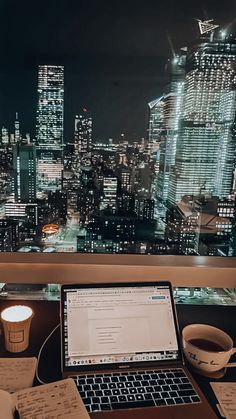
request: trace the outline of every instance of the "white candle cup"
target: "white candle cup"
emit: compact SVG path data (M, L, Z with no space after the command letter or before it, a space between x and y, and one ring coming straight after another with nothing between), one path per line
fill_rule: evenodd
M1 315L1 319L3 326L5 341L5 345L6 349L10 352L21 352L27 349L29 342L29 333L32 319L33 315L33 311L30 307L21 305L17 305L6 308L2 311Z

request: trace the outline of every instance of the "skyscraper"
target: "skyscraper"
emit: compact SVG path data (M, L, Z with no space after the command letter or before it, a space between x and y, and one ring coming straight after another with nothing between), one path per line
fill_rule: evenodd
M186 64L186 76L183 109L177 134L175 161L171 168L168 200L172 203L179 202L184 195L195 195L216 196L224 199L231 193L236 145L235 126L236 96L236 75L235 71L236 55L236 40L231 36L225 37L222 31L210 32L205 34L188 49Z
M170 80L166 88L166 92L159 101L158 104L162 103L161 125L159 123L159 167L156 179L156 195L158 199L164 202L167 200L169 187L170 170L175 161L176 146L177 136L179 128L180 118L182 110L184 97L185 80L185 55L184 54L174 57L169 63L168 68Z
M36 136L38 167L38 187L39 191L50 191L60 190L62 186L63 154L63 132L64 110L64 67L55 65L40 65L38 71L38 96L37 113Z
M72 168L75 176L79 178L82 168L91 166L92 137L92 118L90 113L87 108L83 108L82 112L78 115L76 115L75 120L74 146L74 154L72 162Z
M15 203L30 203L35 202L36 196L36 152L35 145L31 144L17 144L13 145L13 160L14 182L14 187Z

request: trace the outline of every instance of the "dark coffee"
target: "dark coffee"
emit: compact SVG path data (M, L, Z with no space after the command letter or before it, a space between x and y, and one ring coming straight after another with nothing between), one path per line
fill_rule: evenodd
M219 344L210 340L201 338L193 338L188 340L188 342L194 346L202 350L214 352L224 351L226 349Z

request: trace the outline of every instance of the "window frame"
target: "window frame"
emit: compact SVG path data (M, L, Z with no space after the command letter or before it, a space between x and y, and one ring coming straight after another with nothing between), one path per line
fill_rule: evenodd
M107 254L94 254L62 253L53 254L13 253L2 253L0 256L0 268L1 282L8 283L35 283L42 284L55 283L59 284L68 283L118 282L121 281L169 280L176 287L204 287L227 288L236 288L236 257L180 256L165 255L165 256L118 254L119 255Z

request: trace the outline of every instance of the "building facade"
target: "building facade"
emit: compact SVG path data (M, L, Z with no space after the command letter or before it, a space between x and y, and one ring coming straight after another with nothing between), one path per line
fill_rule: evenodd
M37 111L36 134L37 153L38 165L38 190L42 192L60 190L62 186L63 156L63 137L64 115L64 67L56 65L40 65L38 69L38 96Z

